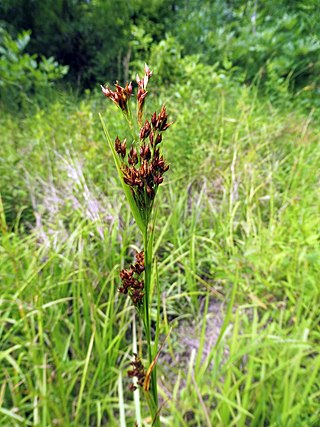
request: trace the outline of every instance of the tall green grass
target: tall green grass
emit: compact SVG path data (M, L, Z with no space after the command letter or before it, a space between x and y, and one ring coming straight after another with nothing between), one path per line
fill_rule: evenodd
M175 112L175 125L168 133L165 156L172 161L168 181L160 190L155 246L158 256L157 276L163 291L160 296L163 319L162 338L172 329L161 355L161 367L158 373L162 424L170 426L276 426L291 427L317 426L320 421L319 398L319 275L320 267L319 188L319 127L311 112L301 111L296 105L282 110L280 99L276 107L257 95L255 88L221 87L213 90L195 86L177 86L172 89L168 109ZM133 347L141 337L141 331L127 331L134 312L130 304L118 296L118 271L141 245L116 178L111 156L104 141L97 113L105 108L95 97L77 101L54 101L46 110L40 109L19 117L5 113L0 117L1 192L4 209L0 245L0 426L133 426L139 410L129 391L126 375ZM111 107L108 126L117 131Z

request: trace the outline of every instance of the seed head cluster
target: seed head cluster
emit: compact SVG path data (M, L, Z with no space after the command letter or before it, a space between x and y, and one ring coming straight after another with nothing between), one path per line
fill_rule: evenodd
M141 127L139 135L140 140L139 149L132 145L128 153L126 147L126 139L122 143L117 136L115 143L115 148L117 152L123 160L122 169L124 182L130 187L136 203L139 209L143 212L150 212L152 208L153 203L158 187L163 181L163 176L169 167L164 158L160 153L160 149L159 145L162 140L162 132L169 127L171 123L167 123L167 116L165 106L163 106L159 115L153 114L150 121L146 120L145 124Z
M120 271L120 276L122 284L119 288L119 292L124 294L129 295L134 305L138 307L142 304L143 300L144 292L144 281L140 280L140 276L145 269L144 260L144 252L136 252L135 258L136 262L128 269L124 269Z
M136 353L133 354L134 358L131 362L132 370L128 370L128 377L131 378L136 377L137 379L137 384L141 387L143 387L145 379L146 374L141 360L137 355ZM137 388L132 382L129 386L129 387L131 391L135 391Z
M145 104L145 98L148 92L147 93L146 89L148 82L152 75L152 72L146 64L145 67L145 74L143 78L144 79L140 79L139 75L136 76L136 80L138 85L137 99L138 103L138 122L140 126L142 125L142 121L144 102Z
M133 215L143 235L144 251L136 252L134 261L129 268L120 270L121 283L119 287L119 292L130 297L134 306L143 323L148 349L149 368L146 372L141 360L135 352L127 376L134 379L129 387L131 391L135 391L138 387L143 387L145 391L149 391L151 380L151 401L155 406L150 406L151 415L154 420L153 425L160 425L159 415L154 410L157 406L157 389L156 370L154 369L159 353L153 361L151 344L152 338L151 315L152 285L152 234L150 226L154 201L159 185L164 182L164 174L168 171L169 166L162 154L162 147L163 133L169 128L172 123L168 122L168 116L165 105L162 105L160 113L144 114L145 102L148 94L147 87L149 81L152 76L152 72L146 64L142 80L137 74L136 80L137 86L135 114L133 117L130 101L133 97L133 90L131 82L122 87L116 82L114 91L107 86L101 86L103 94L119 107L127 123L126 127L130 132L130 137L123 139L117 135L113 143L107 130L102 122L109 145L116 164L117 170Z
M136 204L140 212L148 219L152 209L154 200L158 187L164 180L163 175L170 168L161 154L162 133L167 130L172 123L168 123L168 115L166 111L166 107L163 105L158 115L155 111L149 119L145 120L144 125L142 119L145 100L148 91L146 90L148 82L152 75L152 71L145 65L145 75L141 80L138 74L136 80L138 85L137 98L137 106L139 131L137 141L133 141L129 146L125 138L122 142L117 135L114 144L115 149L121 160L121 168L124 181L130 188ZM128 82L124 88L116 84L116 91L112 91L107 87L102 86L102 90L105 96L109 98L120 107L128 119L130 116L128 108L128 102L132 94L132 84Z
M132 94L132 86L131 82L126 84L125 88L121 87L118 83L115 84L116 90L117 91L113 91L107 86L108 87L101 86L102 91L105 96L110 99L117 105L121 108L120 109L126 112L128 111L128 107L127 105L130 98Z

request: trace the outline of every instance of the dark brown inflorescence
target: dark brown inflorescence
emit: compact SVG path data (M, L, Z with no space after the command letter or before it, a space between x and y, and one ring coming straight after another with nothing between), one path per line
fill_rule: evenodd
M146 375L143 365L140 358L138 357L136 353L133 354L134 358L131 362L132 370L128 370L128 377L131 378L136 377L137 379L137 385L141 387L143 387L145 379L145 375ZM135 391L137 388L132 382L129 387L131 391Z
M156 192L158 187L163 181L163 175L170 168L164 158L160 153L159 145L162 140L162 133L172 124L167 122L167 116L165 106L163 106L159 115L153 114L150 121L146 120L144 125L141 127L139 135L140 139L139 149L138 151L133 144L125 160L125 144L116 139L115 146L117 152L124 160L122 167L123 177L125 183L130 186L134 198L137 205L142 212L150 212L152 207Z
M110 99L117 105L125 112L129 111L128 110L127 104L132 94L132 86L131 82L126 84L125 88L121 87L118 83L115 84L116 90L117 91L113 91L108 87L101 86L102 91L105 96Z
M172 123L168 123L168 116L165 106L163 105L159 114L154 112L150 118L143 123L142 119L144 102L147 94L146 88L152 73L146 64L144 79L140 79L137 75L138 90L137 97L138 123L140 128L139 133L139 142L134 141L129 148L125 138L122 142L117 135L114 145L116 151L121 159L121 168L124 181L130 188L136 204L140 211L148 221L152 209L154 200L158 187L164 180L163 175L170 168L160 151L160 147L163 132L167 130ZM114 102L126 113L128 112L127 107L127 103L132 93L132 88L131 83L124 88L116 84L116 93L107 88L102 87L103 93Z
M145 98L148 92L147 93L146 89L148 82L152 75L152 72L146 64L145 65L145 74L143 79L140 79L139 75L137 75L136 79L138 86L137 98L138 104L138 122L140 126L142 125L142 121L143 109L145 101Z
M140 307L143 301L144 291L144 281L140 280L140 276L145 269L144 260L144 252L136 252L135 258L136 262L128 269L124 269L120 271L120 276L122 284L119 288L119 292L129 296L136 307Z

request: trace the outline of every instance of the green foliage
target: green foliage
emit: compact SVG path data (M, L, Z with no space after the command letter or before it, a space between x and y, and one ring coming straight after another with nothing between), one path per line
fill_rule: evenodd
M41 56L40 58L36 55L30 55L23 52L30 41L30 32L26 31L18 35L16 40L12 39L8 32L0 27L0 98L3 103L16 104L20 105L30 100L31 95L35 95L40 96L41 92L44 93L50 84L55 81L62 78L68 72L68 67L59 65L52 57L48 58Z
M320 266L318 186L319 182L319 116L300 107L300 98L292 99L285 84L277 103L261 97L256 86L248 87L233 82L229 75L202 63L181 59L188 74L173 85L161 87L151 80L162 99L168 99L168 110L173 112L175 124L169 131L164 153L171 162L167 181L160 190L153 249L158 253L157 279L164 290L160 296L163 319L160 329L159 344L173 327L161 354L158 371L160 395L166 403L161 412L163 425L182 427L210 425L225 426L267 425L291 427L317 425L319 418L319 270ZM129 426L135 424L135 410L125 373L137 334L127 332L134 313L130 304L118 298L118 267L131 262L133 251L141 247L141 238L133 226L108 146L100 126L98 111L102 111L113 134L119 131L115 106L107 106L101 94L73 101L67 93L65 98L49 100L48 106L17 116L4 112L0 118L0 159L1 192L7 228L0 236L0 351L1 365L0 424L10 427L24 425L98 426L119 426L119 418ZM150 113L158 108L159 102L151 97ZM157 312L152 306L152 321L156 322ZM21 215L27 205L28 215Z
M129 48L130 55L129 57L130 63L129 63L131 70L135 70L143 68L143 64L147 62L149 58L149 54L150 50L153 40L151 35L146 32L144 28L135 25L131 25L131 38ZM136 75L132 75L132 79L135 79Z
M27 0L3 0L0 5L0 14L11 35L15 37L23 30L32 30L32 38L27 47L28 53L53 57L70 68L68 78L73 84L82 89L117 78L125 82L140 63L149 62L160 71L159 83L170 84L185 74L182 59L196 56L198 61L218 68L245 84L258 80L260 85L270 96L274 96L286 85L296 92L304 90L308 96L306 103L317 100L320 69L320 21L317 1L301 0L294 2L286 0L277 1L276 8L272 0L261 1L179 0L126 1L120 0L115 8L113 0L96 0L87 2L80 0L45 0L38 2Z
M227 70L233 67L242 81L253 81L260 72L262 81L270 80L269 89L277 90L279 83L288 78L295 87L300 87L318 81L320 66L319 58L320 44L319 10L316 3L303 1L294 3L285 1L277 2L276 8L273 1L259 2L254 1L238 2L229 2L193 0L188 2L182 1L173 27L171 31L184 47L184 53L190 54L199 53L204 61L210 64L218 63Z
M0 13L13 33L19 32L21 28L31 30L33 35L29 48L29 53L53 56L61 63L70 67L69 78L80 87L84 88L89 86L94 81L103 82L106 78L111 77L117 73L118 69L122 69L122 62L127 52L129 32L129 12L127 6L127 2L123 0L117 1L117 6L110 0L84 2L80 0L46 0L39 2L33 2L29 0L9 0L0 5Z
M152 40L160 41L165 33L165 18L170 10L170 0L155 0L147 2L140 1L128 2L124 0L117 1L116 8L113 0L97 0L88 2L68 0L45 0L36 4L27 0L4 1L0 6L0 13L13 34L22 28L31 30L33 35L29 48L30 53L38 53L53 56L61 63L69 65L70 69L69 78L82 88L109 80L113 80L116 76L120 81L128 78L130 61L134 61L141 57L141 53ZM144 41L142 34L146 34Z
M98 112L105 116L110 134L117 135L120 127L115 106L107 105L102 95L88 92L80 100L63 91L47 93L47 88L67 70L46 57L53 55L72 68L70 77L84 86L98 79L101 83L117 75L124 79L146 61L155 72L145 113L152 114L165 101L175 123L164 146L165 157L171 161L167 180L160 188L153 247L158 256L152 286L161 283L161 316L154 304L151 308L151 325L161 324L152 344L169 335L160 355L158 371L160 399L166 402L160 412L162 424L174 427L270 425L276 427L318 426L320 417L319 402L320 367L319 292L320 248L319 201L319 111L310 107L317 104L319 64L319 14L317 1L256 1L162 0L127 2L60 0L2 0L0 12L11 33L1 30L0 73L2 102L34 106L14 114L4 108L0 116L0 425L11 427L34 425L75 427L132 426L140 413L139 399L133 400L125 373L141 335L134 319L132 332L127 330L135 315L130 303L118 297L118 269L132 261L133 253L142 246L141 237L134 226L113 163L112 154L102 132Z
M173 83L183 77L184 71L184 66L182 58L182 47L173 36L168 36L163 40L162 40L157 44L152 45L150 54L150 58L149 63L154 64L156 78L159 84L164 84Z

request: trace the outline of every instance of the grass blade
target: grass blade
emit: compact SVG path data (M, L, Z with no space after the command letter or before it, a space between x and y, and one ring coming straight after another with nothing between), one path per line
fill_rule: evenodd
M108 144L113 156L114 161L117 169L118 175L131 210L135 220L141 231L144 232L147 225L147 219L143 217L142 212L138 208L133 197L129 187L124 181L122 176L121 165L117 154L114 148L114 146L108 131L106 127L102 117L99 112L99 115Z

